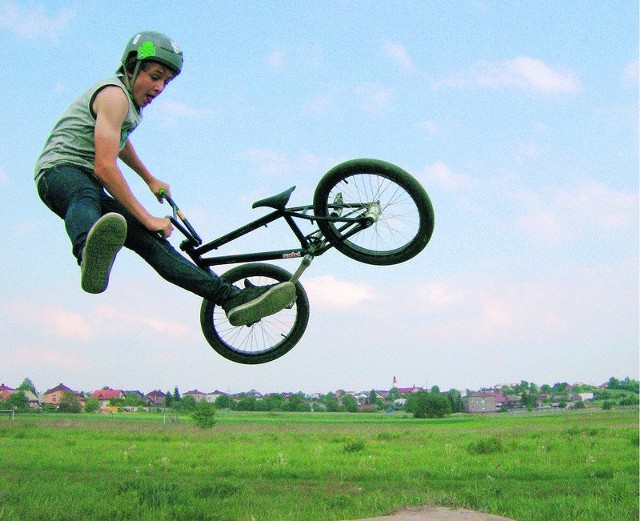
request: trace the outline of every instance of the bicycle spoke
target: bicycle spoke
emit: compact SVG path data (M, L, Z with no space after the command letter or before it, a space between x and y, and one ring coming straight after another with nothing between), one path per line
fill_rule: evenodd
M336 185L330 194L330 200L334 193L342 192L344 202L343 207L348 208L358 207L357 215L363 215L369 204L380 203L381 213L379 218L374 224L348 239L349 243L356 247L385 254L394 251L413 239L418 231L420 217L413 200L404 189L392 181L382 176L368 174L354 174ZM349 211L349 217L353 217L353 213Z

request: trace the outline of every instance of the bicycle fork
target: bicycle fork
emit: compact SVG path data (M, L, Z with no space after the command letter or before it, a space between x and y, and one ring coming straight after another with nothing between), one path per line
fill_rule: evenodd
M314 256L310 254L305 254L300 264L300 265L296 271L292 276L290 280L293 284L296 284L304 271L309 267L314 257Z
M314 256L308 253L302 258L302 262L300 262L300 265L296 271L291 277L288 281L294 284L298 281L306 269L310 266Z

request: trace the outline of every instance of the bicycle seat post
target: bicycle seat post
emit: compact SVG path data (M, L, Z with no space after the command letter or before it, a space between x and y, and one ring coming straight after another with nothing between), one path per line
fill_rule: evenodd
M310 254L306 254L303 258L300 265L296 271L293 275L290 280L293 284L297 283L302 274L310 265L314 257Z

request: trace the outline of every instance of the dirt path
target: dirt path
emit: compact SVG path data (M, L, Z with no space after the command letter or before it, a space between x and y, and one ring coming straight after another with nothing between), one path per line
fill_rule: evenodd
M427 507L419 508L407 508L395 514L380 517L359 519L354 521L453 521L514 521L508 518L489 514L480 513L462 509L452 509L440 507Z

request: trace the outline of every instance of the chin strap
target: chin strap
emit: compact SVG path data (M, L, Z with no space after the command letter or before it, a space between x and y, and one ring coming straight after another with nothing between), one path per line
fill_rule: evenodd
M133 87L135 83L135 79L136 79L140 69L141 61L137 61L132 75L130 78L127 71L123 68L124 75L123 78L123 82L133 98Z

